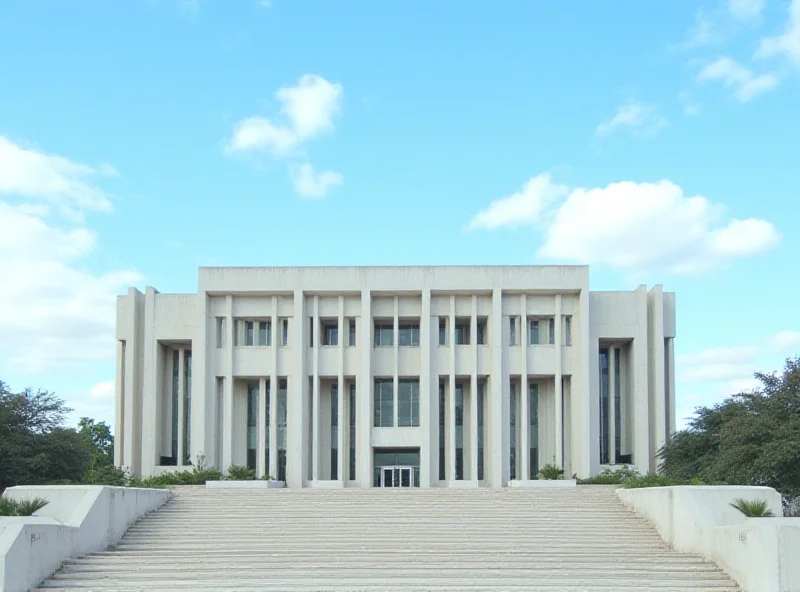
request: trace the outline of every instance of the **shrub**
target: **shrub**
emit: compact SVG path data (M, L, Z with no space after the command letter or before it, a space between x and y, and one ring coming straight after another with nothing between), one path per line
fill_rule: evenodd
M128 471L122 468L113 466L104 466L88 471L84 479L85 484L107 485L114 486L124 486L128 485L130 478Z
M745 500L741 498L737 498L730 505L738 510L747 517L775 517L772 511L768 509L768 502L765 500Z
M560 468L553 464L547 464L540 468L538 472L539 479L548 480L559 480L563 478L564 471Z
M653 473L649 473L645 475L634 475L629 477L622 483L625 488L636 488L659 487L677 486L686 485L709 485L698 477L688 480L677 479L666 475Z
M202 485L209 481L222 480L222 474L218 471L214 469L205 469L203 470L182 471L171 473L166 473L161 475L143 478L139 477L134 477L130 478L128 485L132 487L151 488L166 488L171 486L190 485Z
M31 516L37 511L45 507L48 503L47 499L37 497L20 500L6 499L0 499L0 516L16 516L18 517Z
M800 496L792 497L787 496L783 496L782 500L783 510L783 517L791 517L800 518Z
M593 477L578 480L578 484L583 485L603 485L622 484L629 479L633 477L640 477L639 473L627 465L623 465L620 469L614 470L608 468Z
M247 467L238 465L233 465L228 469L228 473L227 480L255 480L255 472Z

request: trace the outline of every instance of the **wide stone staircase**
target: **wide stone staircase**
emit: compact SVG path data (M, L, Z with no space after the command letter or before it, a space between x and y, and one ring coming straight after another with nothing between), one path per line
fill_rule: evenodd
M736 584L717 567L699 557L670 551L645 519L623 508L610 486L580 486L574 489L543 489L467 490L455 489L236 490L177 487L169 503L133 526L115 549L68 561L41 587L48 590L125 591L129 590L300 591L522 590L537 591L710 591L737 590Z

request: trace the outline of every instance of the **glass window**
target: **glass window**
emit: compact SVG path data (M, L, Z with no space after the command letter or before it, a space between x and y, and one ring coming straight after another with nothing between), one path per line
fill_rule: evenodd
M282 319L282 346L288 346L288 337L289 333L288 324L289 324L288 319Z
M349 480L356 480L356 387L355 383L351 383L349 393Z
M313 347L314 339L314 319L313 317L309 317L309 347Z
M245 346L254 346L254 323L251 321L244 321L244 342Z
M393 412L393 379L375 379L374 388L374 427L393 427L394 423Z
M353 348L356 344L356 323L354 318L349 321L349 346Z
M457 322L455 328L455 339L457 345L468 345L470 341L470 322Z
M478 385L477 417L478 429L478 480L484 480L484 409L485 387L486 384L484 380L479 380Z
M517 328L516 317L511 316L513 317L509 317L509 343L513 346L517 345Z
M419 379L400 379L398 386L398 427L419 427Z
M443 346L447 344L446 333L446 321L444 317L440 317L439 324L439 345Z
M256 470L257 448L257 416L259 389L258 383L248 383L247 413L247 444L246 463L248 468L252 470Z
M287 444L286 440L287 420L287 379L280 379L277 401L278 408L277 413L278 466L278 481L286 481L286 448Z
M398 332L398 346L419 346L419 341L420 329L419 324L405 324L403 325L399 325Z
M184 462L191 465L191 378L192 354L190 350L184 350L184 432L183 436L184 452Z
M338 324L334 324L325 324L323 328L324 330L324 345L329 346L338 346Z
M439 388L439 480L446 480L446 475L445 432L446 418L445 413L446 409L445 400L445 392L444 383L440 381Z
M528 411L529 417L529 437L530 441L529 446L529 479L536 479L538 475L539 464L538 451L538 383L532 382L529 386L529 407Z
M572 345L572 316L564 316L564 345L568 346Z
M226 317L217 317L216 322L216 333L217 331L216 339L217 339L216 343L217 347L225 347L225 341Z
M331 405L330 409L331 417L331 480L338 480L338 415L338 384L332 384L330 393Z
M609 378L608 355L608 349L604 348L599 351L600 393L600 464L609 464L609 424L608 420L609 414Z
M389 346L393 346L393 325L385 324L375 325L375 347Z
M486 345L486 330L487 324L486 320L479 320L477 326L477 344L482 345Z
M464 480L464 391L462 383L456 383L456 406L455 421L456 457L455 476L456 480Z
M178 464L178 423L179 403L180 357L180 350L174 349L172 359L172 375L171 412L171 449L172 464Z
M270 411L271 413L270 404L270 389L274 385L271 385L269 379L266 382L266 392L264 425L265 431L265 467L267 474L269 473L270 461ZM275 479L275 475L270 475L271 478Z
M555 343L555 319L548 319L548 343L551 345Z
M517 421L517 403L516 384L513 382L510 383L510 479L514 481L517 477L517 462L516 458L517 446L517 431L516 427Z
M621 356L621 348L615 348L614 372L615 382L615 391L613 395L615 402L615 464L620 463L621 449L621 364L620 360Z
M259 322L258 346L271 346L271 322L266 321Z
M529 320L529 344L535 345L540 343L540 336L539 332L540 326L540 320Z

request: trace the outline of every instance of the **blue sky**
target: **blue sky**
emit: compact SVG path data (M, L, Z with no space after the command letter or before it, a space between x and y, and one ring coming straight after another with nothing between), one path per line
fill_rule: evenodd
M78 415L113 421L114 299L130 285L153 285L163 292L193 292L199 265L482 264L590 263L592 289L630 289L641 283L660 283L678 295L678 417L752 385L752 371L778 369L786 356L800 353L797 258L800 253L800 0L549 2L397 2L282 0L86 0L67 2L0 0L0 271L5 281L0 297L0 378L15 388L44 387L66 396Z

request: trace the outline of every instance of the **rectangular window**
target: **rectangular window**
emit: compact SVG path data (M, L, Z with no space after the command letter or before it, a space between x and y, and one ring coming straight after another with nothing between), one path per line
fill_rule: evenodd
M464 391L462 383L456 383L456 392L455 390L456 400L455 427L456 453L455 480L464 480Z
M393 325L385 324L375 325L374 337L375 347L393 346Z
M446 321L444 317L440 317L439 322L439 346L445 346L447 343Z
M351 383L349 393L349 480L356 480L356 387L355 383Z
M529 437L530 441L529 446L529 479L536 479L538 475L539 464L538 449L538 383L532 382L529 386L529 406L528 410L529 414Z
M179 403L180 359L180 350L174 349L172 359L172 370L171 417L171 464L178 465L178 425Z
M483 320L478 320L477 327L477 344L482 345L486 345L487 343L486 337L487 329L487 322L484 318Z
M404 324L398 326L398 346L419 346L420 328L419 324Z
M511 316L509 319L509 344L512 346L516 346L518 341L517 334L517 317Z
M374 382L374 427L393 427L394 423L393 412L393 379L386 379L376 378Z
M258 346L271 346L271 322L267 321L261 321L259 323Z
M282 346L288 346L289 326L288 328L289 323L288 319L282 319L282 335L281 342Z
M514 481L517 477L517 460L516 456L517 448L517 401L516 384L513 382L510 383L510 466L510 479Z
M356 344L356 324L355 319L350 319L349 324L349 346L353 348Z
M225 334L226 332L226 317L216 317L216 347L224 347L226 342Z
M621 462L620 458L621 454L621 365L621 349L616 347L614 351L615 355L614 366L613 370L615 379L615 392L613 393L615 404L615 432L614 436L615 440L615 465Z
M191 383L192 353L190 350L184 350L184 432L183 436L184 454L184 464L191 464Z
M338 323L327 323L323 325L323 345L330 346L338 346Z
M309 347L313 347L314 339L314 319L313 317L309 317Z
M552 345L555 344L555 319L548 319L548 343Z
M568 346L572 345L572 316L564 316L564 345Z
M330 409L331 417L331 480L338 480L338 392L338 384L332 384L330 393L331 405Z
M600 464L609 464L609 423L608 419L609 415L609 363L608 349L604 348L599 351L600 395L599 399L600 435Z
M259 386L258 383L248 383L247 408L247 429L246 436L247 440L246 461L246 466L252 470L256 470L257 450L257 427Z
M457 322L455 326L455 340L457 345L469 345L470 341L470 322Z
M270 411L271 413L270 404L270 389L273 386L268 379L266 382L266 401L264 422L265 432L265 467L267 474L269 473L270 461ZM274 479L276 475L268 475Z
M478 385L477 415L478 431L478 475L477 477L479 481L484 479L484 409L485 387L486 384L484 380L479 380Z
M254 323L251 321L244 321L244 346L254 346Z
M419 379L400 379L398 386L398 427L419 427Z
M540 320L529 320L529 345L536 345L540 343L540 331L539 333L540 325Z
M287 444L286 440L287 422L287 379L280 379L277 401L278 408L277 411L277 417L278 463L278 473L277 480L286 482L286 454Z
M440 381L439 388L439 480L442 481L446 480L446 451L445 433L446 417L445 390L444 383Z

